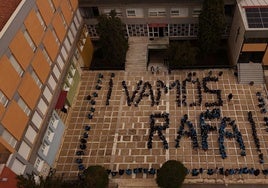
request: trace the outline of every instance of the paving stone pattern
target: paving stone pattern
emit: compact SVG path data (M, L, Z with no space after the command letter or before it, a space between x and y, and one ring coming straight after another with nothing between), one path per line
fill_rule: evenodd
M84 128L87 124L91 126L85 153L82 157L84 166L88 166L98 164L114 171L121 169L146 168L159 168L166 160L181 160L188 169L199 168L209 169L210 168L216 169L221 167L228 168L238 168L245 167L263 169L268 168L268 159L267 155L268 141L268 134L265 130L264 120L262 119L268 114L260 112L256 92L260 92L266 101L266 95L263 85L246 85L238 84L232 70L227 69L219 70L212 70L212 76L216 76L219 78L219 82L210 82L206 85L212 89L220 89L223 102L223 106L219 107L221 111L221 117L229 117L236 122L237 126L243 137L244 143L246 147L246 157L240 156L240 151L239 146L234 138L230 139L225 138L225 144L227 159L222 159L219 153L218 138L219 136L218 131L209 133L208 140L209 147L206 152L200 148L196 150L192 149L192 142L190 138L184 137L181 139L179 148L175 148L175 141L181 120L184 114L188 114L189 119L193 124L196 130L198 138L199 146L201 146L201 138L199 122L200 113L206 111L205 102L212 102L216 101L216 95L205 93L202 87L203 100L201 106L184 106L178 107L176 101L176 89L169 90L167 94L162 93L159 105L151 106L151 102L150 97L143 97L137 107L133 105L128 106L125 92L122 86L122 81L125 80L130 94L136 89L136 83L140 80L147 81L151 83L156 98L156 83L158 79L163 81L167 86L171 83L177 80L181 82L186 79L189 72L196 72L196 76L200 81L208 75L209 70L185 70L173 71L170 75L165 72L152 75L150 71L138 72L134 72L114 71L113 86L109 106L106 105L106 101L111 72L109 71L87 71L83 72L79 91L70 115L68 125L62 146L56 165L57 173L64 173L65 177L72 176L77 176L79 171L77 163L75 161L77 157L75 153L79 150L80 140L84 132ZM151 114L168 112L170 121L169 127L163 133L167 140L169 145L169 149L165 150L161 141L155 132L154 135L152 149L147 149L147 144L150 129L149 118ZM187 179L267 179L262 173L258 176L244 174L228 176L224 176L217 173L210 175L204 173L197 176L187 175ZM252 111L253 117L256 124L257 133L260 140L260 148L264 156L264 164L260 164L249 121L247 115L248 111ZM197 92L196 85L191 83L187 83L187 104L197 101ZM86 98L87 95L92 95L93 92L97 92L95 108L92 120L87 118L88 114L93 106ZM116 176L112 178L123 178L155 178L154 175L140 173L138 174ZM95 87L97 83L99 73L103 74L101 89L97 91ZM206 120L207 123L218 128L221 120ZM229 93L233 93L233 99L230 101L226 100ZM163 124L162 119L157 119L156 124ZM227 126L226 130L232 132L231 126ZM220 77L218 75L219 71L224 71ZM209 107L210 110L215 107ZM189 129L185 126L185 130Z

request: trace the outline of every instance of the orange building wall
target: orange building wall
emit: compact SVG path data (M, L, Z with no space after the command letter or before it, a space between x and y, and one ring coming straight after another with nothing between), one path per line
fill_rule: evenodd
M51 30L47 30L46 35L45 33L45 37L43 41L45 47L52 61L54 61L58 52L59 48L53 35Z
M15 149L1 137L0 138L0 145L1 145L6 149L12 153L16 150ZM0 187L2 188L1 185Z
M12 98L15 92L20 80L20 78L18 74L15 70L11 64L9 60L6 56L3 56L0 60L0 88L3 93L10 99Z
M33 51L32 49L25 38L22 32L23 31L18 31L18 32L10 44L10 49L16 58L17 60L24 70L26 70L27 66L29 65L30 61L33 56Z
M264 65L268 65L268 48L267 48L263 58L263 63Z
M35 11L32 9L26 19L24 23L30 35L36 46L40 43L41 39L42 36L44 31L42 26L36 15Z
M46 80L48 76L50 69L50 67L45 57L40 49L38 49L32 62L32 66L37 75L43 84Z
M5 110L5 108L1 103L0 105L0 118L1 118Z
M251 52L258 51L262 52L260 51L265 51L267 44L265 43L261 43L263 44L244 44L242 50L244 52Z
M78 6L78 1L76 0L70 0L71 6L72 6L74 10L76 10Z
M18 89L18 92L23 99L30 108L32 109L34 108L40 94L40 90L39 88L29 73L26 73Z
M63 40L65 36L66 30L64 26L63 22L59 13L57 13L54 18L53 21L53 25L55 29L55 31L57 35L58 36L60 41L63 42Z
M20 140L24 131L28 121L28 117L27 116L18 105L15 101L12 101L3 118L2 122L1 122L4 127L18 140Z
M47 0L43 1L45 0L36 0L36 5L37 3L38 8L40 11L41 15L43 18L47 26L48 24L49 26L49 24L51 21L53 14L52 7L51 9L49 2Z
M56 8L59 6L61 0L52 0L53 3ZM65 1L66 1L67 0L65 0Z
M66 0L64 1L62 1L61 6L62 11L66 21L68 25L69 25L72 20L72 13L70 9Z

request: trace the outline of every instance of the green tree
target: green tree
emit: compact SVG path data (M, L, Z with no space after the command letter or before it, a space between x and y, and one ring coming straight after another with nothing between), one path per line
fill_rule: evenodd
M175 160L170 160L166 162L165 162L159 170L157 174L157 176L156 181L159 187L166 188L180 188L182 185L184 181L186 174L187 174L185 166L180 162Z
M198 51L196 47L193 47L189 41L185 41L187 42L174 42L170 44L168 49L167 52L167 56L169 60L169 65L172 69L173 68L184 66L191 66L195 64L196 64L196 59L197 53Z
M215 52L219 49L220 45L221 39L222 34L225 28L226 23L224 11L224 0L204 0L202 10L199 16L199 31L198 35L200 50L203 55L207 55Z
M104 167L97 165L95 166L91 166L87 168L84 172L85 177L84 178L80 183L82 186L82 187L89 188L107 188L109 183L108 173L107 172Z
M128 49L128 41L126 37L125 36L124 25L120 18L116 17L116 13L115 10L112 10L109 16L105 15L103 15L99 16L97 30L100 38L99 39L101 53L103 58L104 62L108 63L112 66L114 66L119 67L124 65L126 56L126 53Z
M18 175L17 178L17 187L20 188L58 188L63 187L64 182L62 177L56 177L55 174L55 170L51 170L48 175L49 176L43 177L44 176L39 176L39 182L35 181L35 177L34 174L27 174L26 176L22 175Z

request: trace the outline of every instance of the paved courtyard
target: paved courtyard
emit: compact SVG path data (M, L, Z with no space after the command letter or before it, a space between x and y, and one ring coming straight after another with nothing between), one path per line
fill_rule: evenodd
M57 173L64 173L64 177L75 177L79 172L76 158L82 158L82 163L85 167L98 164L117 173L119 169L150 168L158 169L166 160L178 160L183 162L190 172L187 177L186 182L227 182L239 180L243 182L268 182L265 175L261 172L258 176L248 173L235 174L227 176L219 173L220 168L228 169L251 168L263 170L268 168L268 134L264 120L268 113L261 113L256 92L260 93L266 103L267 96L263 85L239 85L232 69L213 69L210 77L217 77L218 81L207 82L207 87L213 90L221 90L222 106L206 107L205 102L211 103L217 101L217 95L205 92L202 83L202 79L208 76L210 70L183 70L173 71L170 75L160 70L159 74L151 74L151 72L134 72L114 71L115 76L111 78L111 71L84 71L75 104L73 105L62 146L56 165ZM176 88L169 88L166 94L161 88L161 97L158 105L151 106L152 100L149 87L145 87L145 91L139 103L135 106L134 102L128 105L126 92L122 85L122 81L125 81L131 98L139 80L143 81L141 88L135 96L134 101L138 99L144 83L149 82L152 87L154 99L157 99L157 80L161 80L168 88L178 80L181 86L179 87L180 93L179 98L182 102L185 94L187 104L178 106L177 100L178 92ZM240 156L241 150L235 138L224 138L224 144L227 158L223 159L220 154L218 140L219 136L218 132L222 117L229 117L234 120L242 136L245 147L246 156ZM162 131L170 148L164 150L163 143L156 132L153 136L152 149L147 148L150 129L150 114L168 113L169 121L169 127ZM201 146L200 114L215 108L220 108L220 119L206 119L205 122L218 130L208 132L208 150L204 151ZM180 141L180 147L176 148L177 131L181 125L181 120L186 113L197 133L198 149L192 149L193 143L191 137L183 136ZM257 136L260 142L260 149L264 157L264 164L259 163L259 153L255 144L248 115L251 110L253 119L256 124ZM196 73L192 80L198 78L201 84L202 100L201 105L191 105L198 102L198 93L197 84L192 82L186 82L186 88L182 89L181 85L191 71ZM109 176L114 179L152 179L157 176L147 173L139 173L128 175L125 172L122 176L118 174ZM75 152L80 151L80 140L83 136L86 125L90 125L85 151L85 155L77 156ZM106 105L110 79L112 80L113 84L109 101L109 105ZM198 169L203 168L204 172L194 176L190 173L194 168ZM162 126L165 122L163 118L155 118L155 125ZM101 90L96 88L100 72L103 76L100 84ZM97 102L93 106L90 101L85 98L89 95ZM229 93L233 93L233 99L228 102L227 97ZM232 127L227 125L225 132L233 132ZM212 169L216 172L209 176L206 169ZM89 113L93 115L91 120L87 117ZM97 98L92 96L94 92L98 94ZM189 128L185 125L184 129L189 132ZM219 75L220 70L224 73ZM184 95L182 90L187 91Z

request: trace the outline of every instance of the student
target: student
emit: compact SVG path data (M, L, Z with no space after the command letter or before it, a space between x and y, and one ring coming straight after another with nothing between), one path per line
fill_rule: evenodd
M228 101L229 101L233 98L233 94L231 92L228 96Z
M154 67L154 66L151 66L151 73L154 74L154 70L155 72Z

